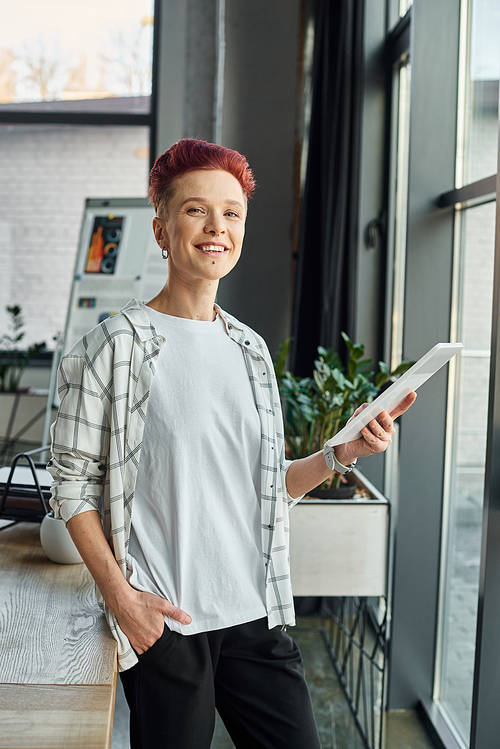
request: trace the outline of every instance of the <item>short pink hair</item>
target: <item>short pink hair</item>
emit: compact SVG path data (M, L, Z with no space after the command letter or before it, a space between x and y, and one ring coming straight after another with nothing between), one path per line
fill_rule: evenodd
M160 210L164 209L172 194L172 186L175 179L190 171L199 169L227 171L237 179L247 199L251 197L256 185L256 181L245 157L236 151L219 145L200 140L185 138L172 145L166 152L157 158L150 173L149 199L158 214Z

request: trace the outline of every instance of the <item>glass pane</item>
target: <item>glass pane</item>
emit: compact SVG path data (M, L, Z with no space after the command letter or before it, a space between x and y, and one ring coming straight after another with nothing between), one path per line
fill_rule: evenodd
M410 96L411 67L407 53L394 66L391 121L391 159L387 270L387 286L388 290L385 313L385 333L387 345L384 355L393 371L402 360L405 286L408 186L409 148ZM395 424L394 448L388 452L385 463L384 494L395 502L398 495L398 450L397 446L399 425Z
M153 0L87 0L83 3L78 0L14 0L0 0L0 111L49 111L150 112L153 22Z
M393 294L392 325L391 338L392 344L390 364L394 370L402 361L404 296L406 256L408 183L409 137L410 107L410 77L411 69L410 64L407 59L399 68L398 75L398 85L397 144L394 211L394 245Z
M459 314L457 339L463 341L465 347L457 362L456 373L454 415L451 431L453 435L451 453L448 457L449 517L444 540L447 550L444 582L441 636L441 666L440 703L468 746L471 714L478 597L488 400L494 250L495 204L491 203L464 211L462 219L462 241L459 288L457 303Z
M409 9L413 4L413 0L399 0L399 13L400 17L402 17L406 14Z
M472 0L470 14L469 54L466 85L464 154L462 184L467 184L497 173L498 128L498 104L500 57L500 0Z
M125 197L146 197L149 165L149 127L98 127L5 125L0 127L0 259L2 282L0 286L0 330L5 332L7 325L5 306L18 304L22 307L26 331L25 344L42 341L53 349L53 336L60 330L64 330L81 222L86 198Z

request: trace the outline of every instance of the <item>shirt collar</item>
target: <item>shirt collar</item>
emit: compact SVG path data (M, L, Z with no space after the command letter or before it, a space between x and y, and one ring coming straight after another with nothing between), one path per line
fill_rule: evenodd
M132 298L121 311L121 312L128 320L139 338L143 342L149 340L157 336L157 333L147 314L137 299Z
M261 356L262 356L262 346L253 330L243 325L233 316L221 309L219 305L215 304L215 309L220 316L225 326L226 331L230 338L246 348ZM157 336L157 332L140 302L136 299L132 298L121 311L128 320L134 329L140 340L144 342Z

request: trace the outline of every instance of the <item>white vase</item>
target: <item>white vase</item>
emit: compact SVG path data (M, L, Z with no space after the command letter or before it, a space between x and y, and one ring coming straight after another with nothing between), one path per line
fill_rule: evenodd
M43 519L40 528L40 538L42 547L47 555L53 562L61 564L73 564L82 563L83 561L67 529L63 520L54 518L54 512L50 511Z

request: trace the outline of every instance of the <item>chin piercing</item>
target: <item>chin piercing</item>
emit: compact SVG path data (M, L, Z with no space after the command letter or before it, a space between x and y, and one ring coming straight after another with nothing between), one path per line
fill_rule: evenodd
M213 264L216 264L216 262L214 259Z

